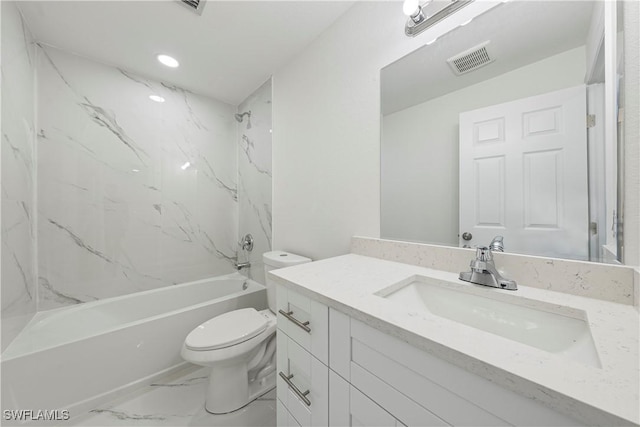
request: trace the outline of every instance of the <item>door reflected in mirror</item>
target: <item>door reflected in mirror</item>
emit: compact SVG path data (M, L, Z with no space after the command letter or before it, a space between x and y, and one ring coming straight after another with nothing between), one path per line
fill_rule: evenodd
M605 85L605 48L604 1L515 1L501 4L416 51L382 69L381 214L381 238L470 247L488 245L495 236L503 236L505 252L584 260L615 262L620 252L616 226L612 222L618 211L617 140L605 131L606 99L618 99Z

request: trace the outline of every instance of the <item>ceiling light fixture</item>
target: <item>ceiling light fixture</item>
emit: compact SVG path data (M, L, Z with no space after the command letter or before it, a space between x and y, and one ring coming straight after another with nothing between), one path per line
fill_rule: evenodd
M185 170L191 166L191 163L187 161L187 162L182 165L181 168L183 170Z
M449 4L430 16L425 16L423 9L431 0L422 5L419 4L419 0L405 0L403 6L403 11L409 18L406 23L405 28L405 34L410 37L414 37L429 28L455 12L473 2L475 0L452 0Z
M157 95L150 95L149 98L150 99L155 102L160 103L161 103L165 102L165 98L162 97Z
M174 58L170 56L164 54L156 55L159 62L168 67L172 68L176 68L180 65L178 61Z

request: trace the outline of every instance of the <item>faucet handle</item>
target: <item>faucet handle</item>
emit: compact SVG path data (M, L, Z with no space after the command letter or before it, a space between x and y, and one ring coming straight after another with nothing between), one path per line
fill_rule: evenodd
M481 261L487 262L492 260L492 254L491 249L485 246L478 246L476 252L476 260Z
M246 234L238 243L242 250L246 250L250 252L252 251L254 244L254 240L251 234Z
M504 252L504 247L503 236L498 235L494 237L489 246L492 251Z

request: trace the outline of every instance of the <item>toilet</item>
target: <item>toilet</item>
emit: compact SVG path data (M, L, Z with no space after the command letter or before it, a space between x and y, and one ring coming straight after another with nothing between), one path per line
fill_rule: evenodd
M275 356L276 344L276 294L275 285L266 277L268 271L310 262L308 258L280 251L272 251L263 254L268 303L269 309L258 311L253 308L244 308L222 314L201 324L188 334L182 347L181 354L186 361L211 368L205 404L205 409L212 414L223 414L237 410L276 387L276 360Z

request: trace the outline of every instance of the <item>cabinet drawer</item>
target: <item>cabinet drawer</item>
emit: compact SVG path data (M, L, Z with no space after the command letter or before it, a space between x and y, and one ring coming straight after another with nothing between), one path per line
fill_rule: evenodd
M277 333L277 345L278 349L277 356L277 397L301 426L328 426L328 368L296 342L283 333Z
M279 399L277 399L277 426L282 427L301 427L300 425L290 413Z
M277 289L277 318L278 328L285 333L302 347L311 353L323 363L328 366L328 307L310 298L279 285Z

